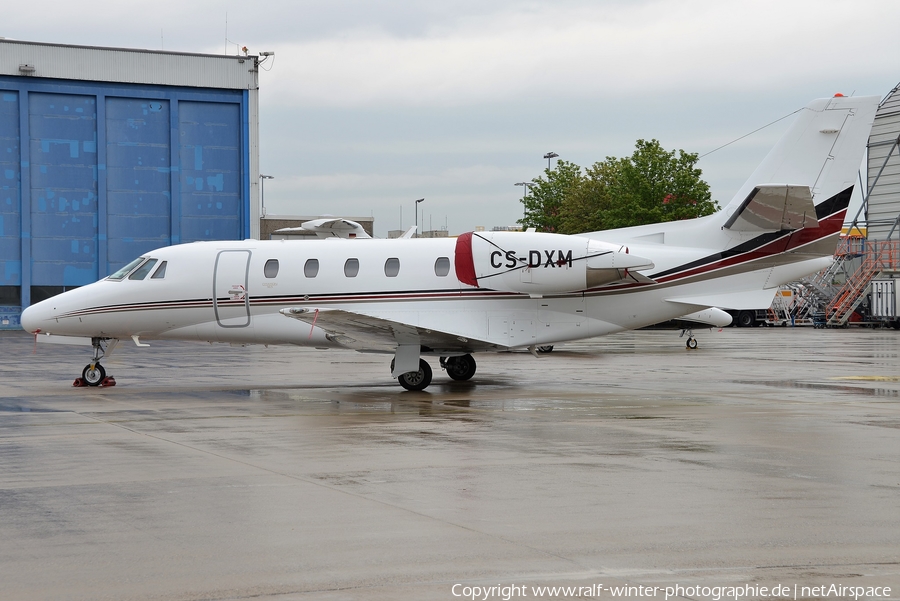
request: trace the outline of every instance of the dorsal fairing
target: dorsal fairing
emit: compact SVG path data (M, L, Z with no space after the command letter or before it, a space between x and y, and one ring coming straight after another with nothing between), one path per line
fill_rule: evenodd
M458 237L456 248L456 273L461 283L496 290L538 295L573 292L622 280L628 275L628 270L652 269L653 263L647 259L629 254L625 247L583 237L548 233L526 232L471 232Z

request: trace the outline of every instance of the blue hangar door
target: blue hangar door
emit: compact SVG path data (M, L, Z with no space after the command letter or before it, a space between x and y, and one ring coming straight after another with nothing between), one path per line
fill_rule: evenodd
M66 289L97 281L140 255L158 247L200 240L237 240L249 237L249 140L248 95L246 91L121 84L0 76L0 304L25 306Z

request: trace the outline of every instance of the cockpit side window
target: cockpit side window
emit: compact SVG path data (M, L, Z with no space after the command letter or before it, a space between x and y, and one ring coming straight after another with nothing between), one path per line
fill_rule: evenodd
M151 277L151 279L163 279L166 273L167 261L162 261L159 266L156 270Z
M113 280L120 280L124 279L126 275L146 259L145 257L139 257L118 270L107 278Z
M131 280L142 280L146 277L156 263L157 263L157 259L149 259L144 263L128 277Z

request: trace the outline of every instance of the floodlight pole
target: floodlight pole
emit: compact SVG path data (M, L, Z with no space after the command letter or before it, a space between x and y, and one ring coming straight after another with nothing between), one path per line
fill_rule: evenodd
M265 207L264 202L264 181L267 179L274 179L274 176L259 174L260 182L260 217L265 217L266 215Z
M533 182L519 182L514 184L516 186L523 186L524 191L522 200L523 204L523 221L527 214L526 210L525 201L527 197L527 194L531 186L537 185ZM523 225L524 228L524 222Z
M415 215L415 220L416 226L415 237L421 237L419 236L418 225L418 204L424 201L426 199L422 198L414 201Z
M557 153L551 151L547 153L542 157L548 160L548 172L551 168L551 160L559 156Z

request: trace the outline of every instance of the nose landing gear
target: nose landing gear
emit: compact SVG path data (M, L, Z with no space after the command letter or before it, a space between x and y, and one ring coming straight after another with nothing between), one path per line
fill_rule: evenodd
M91 363L85 366L81 377L76 379L73 383L74 387L90 386L94 387L99 386L115 386L117 381L111 376L107 376L105 368L99 363L100 359L111 353L118 341L115 339L109 342L105 351L102 345L103 338L92 338L93 356Z

